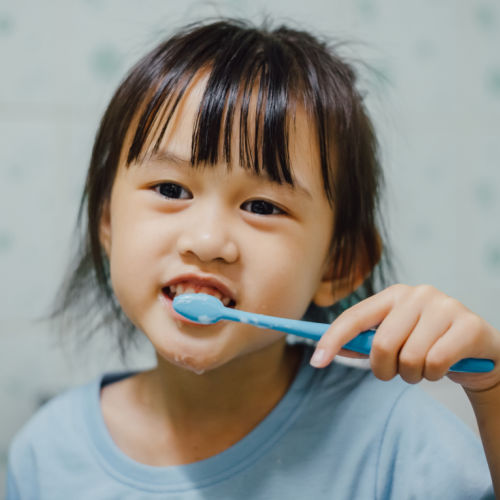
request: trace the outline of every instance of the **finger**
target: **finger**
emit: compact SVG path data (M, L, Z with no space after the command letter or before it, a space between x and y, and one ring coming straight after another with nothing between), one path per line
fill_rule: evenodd
M378 327L372 343L370 358L371 369L376 377L382 380L391 380L398 372L398 359L400 351L407 339L413 330L419 319L420 311L415 305L412 300L395 306L388 314Z
M423 374L426 379L431 380L437 380L447 374L452 365L462 359L468 357L488 357L488 352L495 352L486 344L490 344L482 333L482 320L478 316L471 314L463 316L452 323L447 331L436 341L428 352L425 361Z
M311 361L312 365L319 368L323 367L329 364L342 347L346 343L360 333L377 325L385 318L400 296L407 292L410 287L403 285L394 285L362 301L343 312L332 324L319 340Z
M470 394L477 391L481 392L487 389L497 386L500 382L500 332L489 325L489 335L478 342L474 342L474 349L472 353L476 352L478 354L471 354L459 355L452 361L452 365L464 357L468 357L489 359L494 362L494 367L492 371L481 373L471 373L449 372L446 374L449 379L460 384Z
M413 330L402 347L399 354L397 371L406 382L414 384L422 380L424 373L425 362L427 354L434 344L449 328L451 324L450 315L445 313L442 309L440 302L436 302L434 306L423 310L418 321Z

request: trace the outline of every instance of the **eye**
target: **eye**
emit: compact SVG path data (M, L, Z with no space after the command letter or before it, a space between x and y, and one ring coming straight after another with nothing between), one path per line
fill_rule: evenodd
M173 199L188 199L192 198L192 194L186 189L180 185L175 183L169 182L165 182L163 183L157 184L154 188L158 193L166 198Z
M272 203L264 200L251 200L242 204L241 207L242 209L258 215L281 215L286 213L283 210Z

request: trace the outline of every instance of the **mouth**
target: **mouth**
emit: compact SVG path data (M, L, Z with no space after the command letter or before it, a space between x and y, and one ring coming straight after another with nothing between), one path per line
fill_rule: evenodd
M162 288L162 292L164 296L171 300L173 300L176 296L188 293L204 293L215 297L221 301L224 306L234 308L236 304L236 302L230 291L220 284L209 280L200 280L186 279L168 285Z

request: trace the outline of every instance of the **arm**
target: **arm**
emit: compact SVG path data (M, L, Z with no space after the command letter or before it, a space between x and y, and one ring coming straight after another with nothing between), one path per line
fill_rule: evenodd
M467 395L473 407L478 424L479 429L489 466L493 482L494 490L497 498L500 498L500 384L488 390L478 391L466 390Z
M434 382L446 375L453 381L462 385L474 409L494 486L496 496L500 499L500 332L458 301L427 285L416 286L394 285L358 303L340 315L319 341L311 363L317 367L327 366L346 343L360 332L378 325L370 353L370 365L375 376L385 381L399 374L407 383L417 383L424 378ZM495 367L490 373L452 373L448 371L453 364L464 358L488 358L494 361Z

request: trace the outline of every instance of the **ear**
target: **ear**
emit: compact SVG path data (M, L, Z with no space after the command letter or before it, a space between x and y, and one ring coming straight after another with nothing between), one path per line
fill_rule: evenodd
M103 204L99 225L99 240L108 258L110 253L111 247L111 228L110 211L109 200Z
M330 306L349 295L359 287L373 270L373 266L369 264L370 260L365 251L361 251L357 257L355 272L354 276L352 280L347 277L343 277L333 276L331 265L328 265L325 273L319 285L313 298L313 302L318 306L322 307L326 307ZM377 247L376 263L380 260L382 252L382 242L380 236L377 235Z
M351 293L361 285L366 277L363 275L358 275L353 282L347 279L330 279L326 278L321 281L317 290L313 298L313 302L318 306L322 307L326 307L330 306L349 295Z

